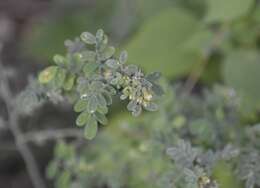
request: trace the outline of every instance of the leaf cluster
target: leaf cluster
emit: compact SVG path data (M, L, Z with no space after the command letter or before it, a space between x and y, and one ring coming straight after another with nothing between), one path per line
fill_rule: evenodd
M98 30L95 35L88 32L84 32L74 41L69 40L65 42L67 49L67 53L65 56L59 55L55 55L53 59L55 64L44 69L39 75L39 82L46 87L59 94L63 97L69 98L74 105L74 111L79 114L75 123L80 127L84 126L85 137L91 139L95 137L98 127L98 123L103 124L107 123L106 115L108 112L108 108L112 103L112 97L117 94L121 100L128 100L127 109L135 116L139 116L144 109L150 111L156 111L158 107L154 101L163 93L161 87L156 83L160 77L160 74L156 72L146 75L142 72L140 68L135 65L127 65L127 51L120 52L118 59L115 54L115 48L108 44L108 37L102 30Z

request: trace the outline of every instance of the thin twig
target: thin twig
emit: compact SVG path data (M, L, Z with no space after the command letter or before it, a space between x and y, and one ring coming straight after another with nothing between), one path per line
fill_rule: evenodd
M22 157L26 165L26 167L34 187L37 188L46 188L45 184L42 178L38 168L37 163L30 149L26 144L24 141L24 138L23 133L19 127L18 120L19 115L16 110L15 106L14 97L11 91L10 87L8 83L8 79L5 74L3 65L2 65L0 61L0 94L3 100L5 101L8 114L8 119L7 124L9 125L9 129L10 129L14 136L16 146Z

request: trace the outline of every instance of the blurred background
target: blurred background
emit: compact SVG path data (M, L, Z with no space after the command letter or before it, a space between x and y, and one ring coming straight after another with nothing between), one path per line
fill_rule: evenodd
M216 84L223 84L233 88L241 99L240 120L246 123L255 123L259 121L260 97L260 56L259 52L260 42L260 5L258 0L123 0L0 0L0 40L2 44L1 62L14 73L10 84L13 93L17 94L27 86L29 76L36 76L39 70L52 63L53 54L65 54L64 41L68 39L73 39L84 31L96 32L100 27L108 34L111 44L122 50L127 50L129 55L129 63L136 64L142 67L146 72L158 71L172 83L180 83L187 93L199 93L202 88L211 88ZM33 187L27 172L24 162L15 145L13 136L9 129L4 126L4 122L7 116L7 112L4 101L0 102L0 114L1 118L0 125L0 188L28 188ZM18 123L23 132L70 127L74 126L75 115L70 106L46 104L28 116L21 116ZM38 166L44 177L47 164L53 157L53 148L55 141L39 142L29 141L30 146L37 161ZM118 122L130 121L125 112L120 112L120 105L115 105L110 113L110 122L120 121ZM51 181L47 180L49 187L53 185Z

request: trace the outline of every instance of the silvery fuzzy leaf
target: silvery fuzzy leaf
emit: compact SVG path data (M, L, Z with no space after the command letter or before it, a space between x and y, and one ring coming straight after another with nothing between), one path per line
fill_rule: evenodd
M188 168L184 168L183 171L183 172L185 176L185 180L188 182L193 183L197 183L197 177L195 173L195 172Z
M108 112L108 107L106 106L100 106L100 104L97 108L97 111L103 114L107 114Z
M110 58L114 55L115 52L115 48L111 46L110 46L106 48L105 48L100 55L100 57L102 61L106 60Z
M122 100L128 99L127 98L128 96L123 94L120 96L121 101Z
M67 48L68 52L72 54L78 52L82 51L82 48L83 50L85 45L82 41L81 42L79 38L76 38L74 41L70 40L66 40L64 43Z
M77 118L76 120L76 124L79 126L84 126L89 119L91 115L86 111L85 111L81 113L80 114Z
M136 109L137 103L134 101L130 101L127 106L127 109L130 111L134 111L135 107Z
M136 105L133 111L132 110L132 115L136 117L140 115L142 111L142 109L141 105Z
M122 51L119 57L119 62L122 64L126 63L128 56L127 52L126 51Z
M161 73L157 72L153 72L149 74L146 76L146 79L152 82L154 82L158 80L161 76Z
M206 172L209 173L211 172L214 165L217 159L217 156L210 150L205 153L201 154L197 157L196 161L199 165L204 167Z
M106 84L105 89L109 94L114 95L117 93L115 89L116 88L111 87L113 86L107 85Z
M102 29L98 29L100 30L97 30L96 34L96 38L98 42L101 42L103 39L104 35L104 31Z
M144 108L148 111L157 111L158 109L158 105L152 102L150 102L146 105L144 105Z
M107 105L111 105L112 103L112 99L111 94L105 91L102 93L102 94L106 101Z
M53 60L58 66L63 67L65 66L67 62L66 58L61 55L57 54L53 57Z
M99 94L95 97L97 97L98 104L101 106L106 106L107 105L107 101L106 100L102 94Z
M88 100L87 109L89 113L92 113L96 111L98 104L98 103L97 99L95 95L91 95L93 96L88 97Z
M113 59L108 59L105 63L107 66L113 69L117 69L119 66L119 62L118 64L117 60Z
M94 62L96 60L96 56L97 56L95 52L93 51L91 51L87 50L89 51L84 51L80 53L82 57L81 56L82 61Z
M151 87L152 91L156 94L154 95L161 96L165 93L164 92L161 86L157 84L153 83L152 88Z
M81 40L86 43L89 44L95 44L96 42L96 37L92 34L88 32L83 32L80 37L81 37Z
M105 115L99 112L95 112L94 116L95 114L95 119L100 123L104 125L106 125L108 121Z
M238 148L234 148L233 146L229 144L230 145L227 145L221 153L221 157L225 160L229 160L233 158L238 156L240 152Z
M92 62L85 64L83 68L83 72L85 73L85 76L90 76L96 71L99 66L99 64Z
M126 74L130 75L130 76L136 73L137 71L138 73L138 67L135 65L129 65L127 66L126 66L124 70Z
M184 167L188 168L192 167L194 161L199 153L197 149L192 148L189 142L186 142L182 140L180 141L179 141L176 147L168 148L167 150L167 154L174 160L176 164L181 166Z
M250 175L251 176L247 177L246 184L246 188L254 188L255 182L255 177L252 175L254 174Z
M80 112L84 111L87 107L87 103L88 103L86 99L80 99L75 103L74 107L74 111L76 112Z

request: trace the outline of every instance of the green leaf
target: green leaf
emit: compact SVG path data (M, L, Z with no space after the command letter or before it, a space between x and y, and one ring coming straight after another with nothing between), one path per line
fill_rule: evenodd
M198 54L196 47L194 49L196 50L188 50L182 45L191 39L195 34L203 29L200 21L195 19L195 17L185 10L178 8L172 8L167 10L163 11L145 24L139 30L139 31L125 48L128 52L129 56L128 58L129 62L135 62L135 64L143 67L145 71L149 72L153 72L155 70L162 73L165 76L173 78L177 78L189 74L191 70L195 64L199 64L200 60L200 56Z
M245 109L248 108L248 110L256 108L260 109L260 89L259 84L260 76L259 72L260 68L260 56L258 51L251 50L243 50L241 49L230 53L224 62L223 71L224 79L226 83L237 91L239 96L242 97L243 108Z
M83 32L80 37L81 37L81 40L86 43L89 44L95 44L96 42L96 37L92 34L88 32Z
M64 83L66 76L67 71L65 69L61 68L59 68L56 74L55 83L58 87L62 87Z
M74 111L76 112L80 112L84 111L87 107L88 102L87 101L86 99L79 99L74 106Z
M107 105L111 105L112 103L112 98L110 94L111 93L106 92L102 92L104 93L102 94L106 101Z
M240 16L245 16L253 6L253 5L255 2L255 0L207 0L206 2L208 6L208 12L206 17L206 21L211 22L224 22L231 21L235 19L242 17Z
M142 111L142 109L141 105L136 105L134 110L132 111L132 115L136 117L140 115Z
M44 84L48 83L55 78L58 68L57 66L51 66L49 67L48 67L42 71L39 75L38 79L40 83Z
M98 128L97 122L94 118L94 117L91 116L88 120L84 129L84 134L86 138L91 140L92 139L96 136Z
M97 112L95 112L95 117L98 122L104 125L107 124L108 121L105 115L101 113Z
M83 71L84 72L86 76L88 76L92 74L96 71L99 66L100 65L94 62L89 62L91 63L88 63L84 66Z
M72 89L74 85L75 79L76 76L72 74L68 74L64 82L63 87L64 89L68 91Z
M119 66L119 64L117 60L113 59L108 59L105 63L107 66L113 69L117 69Z
M134 109L135 109L137 105L135 101L130 101L127 106L127 109L130 111L134 111Z
M97 108L97 111L103 114L107 114L108 112L108 107L106 106L100 106L100 104Z
M114 55L115 51L115 48L111 46L107 47L101 54L101 60L106 60L110 58Z
M93 51L85 51L81 53L82 57L83 62L84 61L93 62L96 60L96 53Z
M59 54L55 55L53 58L53 61L59 66L64 66L66 63L66 58L61 55L57 55Z
M88 99L88 102L87 109L89 113L92 113L96 111L98 104L98 102L96 96L92 95L94 96L90 96Z
M97 100L99 105L102 106L106 106L107 104L106 100L103 95L99 94L98 96L97 94Z
M86 111L83 112L78 116L76 120L76 124L79 126L84 126L89 120L91 116L91 114Z

